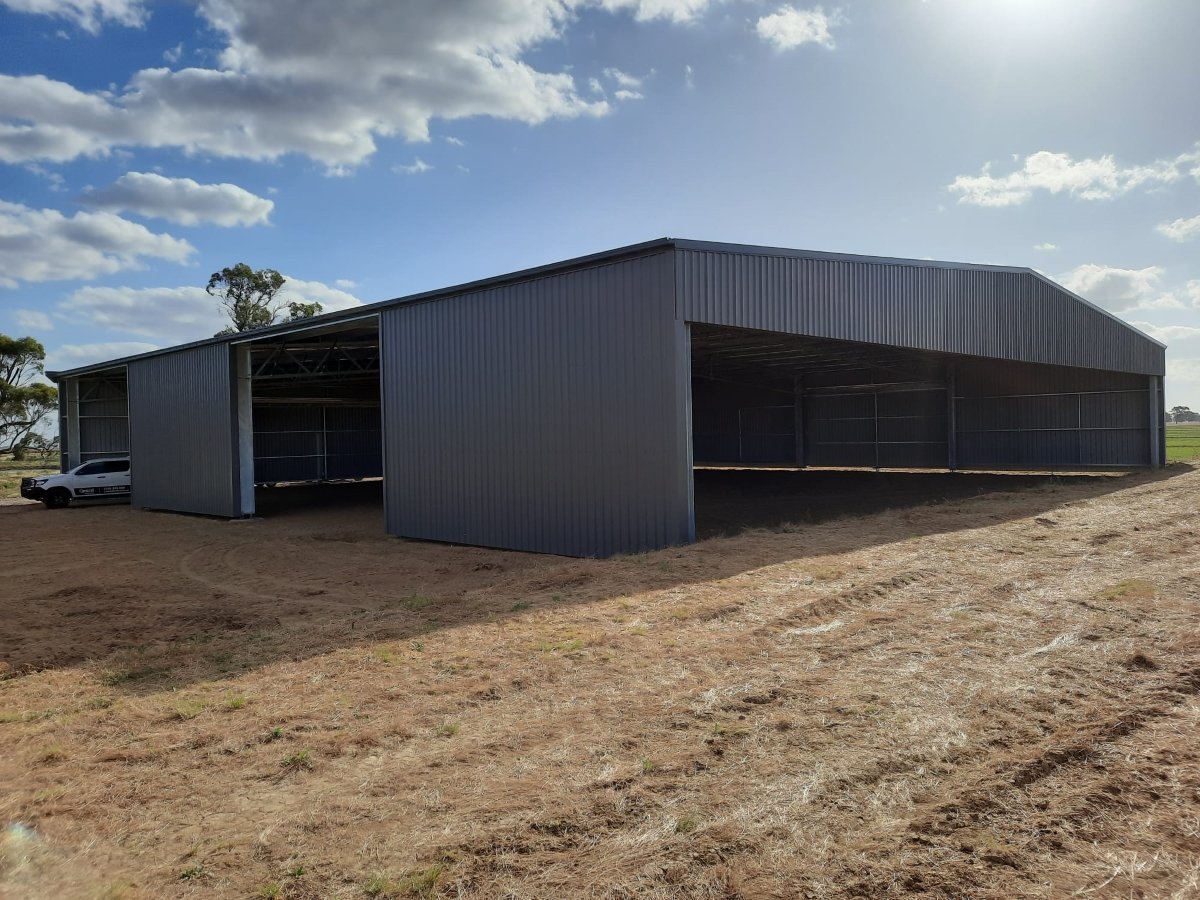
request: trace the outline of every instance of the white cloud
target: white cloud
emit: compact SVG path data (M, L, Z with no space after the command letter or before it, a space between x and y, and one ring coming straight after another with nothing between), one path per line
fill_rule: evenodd
M144 342L125 341L127 342L106 342L83 344L67 344L47 351L45 368L49 371L61 371L104 361L137 355L159 349L158 345Z
M347 309L361 305L361 300L343 289L331 287L319 281L308 281L285 275L286 283L279 296L286 302L302 302L306 303L317 302L323 306L324 312L332 312Z
M209 295L202 287L143 288L86 286L73 292L57 307L61 317L72 322L156 339L165 343L181 343L211 336L227 323L218 308L217 299Z
M315 12L311 0L198 0L195 10L222 45L211 67L149 68L136 72L125 86L90 93L40 75L0 75L0 162L67 161L83 156L105 156L121 148L178 148L190 153L268 161L296 152L323 163L331 174L342 174L374 154L379 139L429 140L430 121L484 116L532 124L612 112L603 97L582 97L569 70L542 71L524 58L534 49L560 39L583 8L630 12L637 21L691 22L716 0L433 0L362 0L339 9L336 29ZM145 14L134 0L0 0L24 8L92 22L105 17L134 24Z
M636 89L642 86L642 79L635 77L616 68L609 67L604 69L603 74L610 80L616 83L617 87L629 89Z
M692 89L695 87L694 74L694 68L688 63L684 68L684 77L685 85L688 89Z
M626 89L618 89L614 94L614 98L619 101L627 101L644 99L644 95L640 92Z
M1160 267L1154 266L1138 269L1126 269L1095 264L1083 264L1057 279L1064 286L1100 307L1116 313L1121 313L1141 309L1182 308L1183 304L1171 293L1158 294L1158 284L1165 271Z
M87 286L74 291L58 307L59 317L77 323L154 339L167 346L210 337L229 323L219 307L217 299L198 286L144 288ZM320 303L326 313L360 306L362 301L348 292L317 281L309 281L286 276L284 288L276 297L283 302Z
M182 57L184 48L184 44L181 42L176 45L163 52L163 59L167 62L173 65L178 63Z
M466 142L459 138L452 136L447 136L443 139L448 143L455 146L465 146Z
M49 184L50 191L61 192L66 190L65 183L65 178L60 173L52 171L36 163L29 163L24 166L25 170L37 176L45 179Z
M1057 245L1049 242L1045 242L1037 244L1033 248L1035 251L1046 252L1054 251L1058 249Z
M333 173L362 162L375 152L377 139L398 136L411 141L428 141L430 119L455 120L482 115L534 124L555 118L604 115L611 110L604 100L582 98L569 71L541 71L523 58L529 50L560 38L579 9L588 6L633 11L637 19L688 21L709 5L707 0L468 0L450 5L436 0L363 0L340 11L336 29L312 13L309 0L200 0L197 11L224 43L214 68L142 69L123 88L89 93L40 75L0 76L0 161L66 161L84 155L101 156L121 147L178 147L187 152L266 160L297 152L324 163Z
M338 279L334 282L336 287L345 290L351 290L357 287L357 282L349 279Z
M1189 395L1189 402L1195 404L1197 400L1193 399L1200 388L1200 358L1175 358L1169 354L1166 363L1166 379L1169 391L1178 398L1181 394Z
M129 27L141 27L148 16L141 0L0 0L0 5L21 13L36 14L68 19L90 33L98 33L103 22L108 21Z
M189 242L163 234L153 233L143 226L107 212L79 212L69 217L56 210L46 209L38 210L19 204L0 200L0 287L14 287L19 283L92 278L142 266L143 259L154 258L180 263L186 262L195 249Z
M842 23L842 17L837 13L828 14L819 6L812 9L799 9L790 5L783 5L775 13L758 18L756 30L760 38L774 45L777 50L784 51L812 43L831 49L835 46L831 28Z
M979 176L957 176L949 187L950 192L958 194L959 203L988 207L1001 207L1018 205L1028 201L1038 190L1053 194L1064 193L1083 200L1109 199L1143 186L1168 184L1182 179L1186 166L1200 162L1200 145L1193 151L1181 154L1173 159L1161 160L1142 166L1120 166L1110 154L1094 159L1088 158L1076 161L1069 154L1041 151L1026 157L1020 169L1003 176L996 176L991 173L990 164L985 164Z
M1132 321L1130 324L1157 339L1164 342L1183 340L1200 337L1200 327L1184 325L1159 325L1142 321Z
M398 165L393 167L393 171L398 173L414 175L415 174L423 174L434 169L432 165L425 163L421 158L416 158L414 163L406 165Z
M82 199L88 206L113 212L131 212L143 216L161 218L183 225L213 224L225 227L266 223L275 203L229 183L201 184L190 178L170 178L154 173L131 172L122 176L113 184L105 188L88 190Z
M648 21L658 19L664 19L678 23L685 23L693 21L711 4L713 0L599 0L599 7L611 12L626 10L632 11L635 19L639 21Z
M1200 236L1200 215L1187 219L1181 218L1168 223L1163 223L1157 226L1156 230L1161 234L1174 241L1183 242Z
M14 312L15 322L19 328L43 330L53 330L54 324L46 313L34 310L19 309Z

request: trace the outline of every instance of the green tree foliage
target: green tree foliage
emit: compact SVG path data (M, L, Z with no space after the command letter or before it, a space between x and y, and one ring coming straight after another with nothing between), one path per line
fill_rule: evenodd
M259 329L274 324L286 309L286 322L318 315L324 310L320 303L286 302L277 296L287 280L277 271L272 269L253 270L246 263L239 263L211 275L206 288L207 293L218 298L220 307L230 318L232 325L217 333L222 335Z
M288 316L287 321L293 321L301 319L308 318L321 314L323 311L323 306L317 302L306 303L294 302L287 303Z
M1176 423L1200 422L1200 414L1196 413L1186 406L1176 406L1171 409L1169 413L1170 420Z
M58 394L54 387L36 380L44 371L45 351L43 345L32 337L14 338L0 334L0 452L10 453L18 446L24 446L30 435L47 414L58 407Z

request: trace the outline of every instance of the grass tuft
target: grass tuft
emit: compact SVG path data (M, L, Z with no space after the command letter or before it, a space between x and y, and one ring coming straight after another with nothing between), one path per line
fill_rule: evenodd
M698 826L698 822L697 818L691 815L686 815L677 819L674 830L678 834L687 834L695 831Z
M313 767L313 762L309 750L299 750L283 758L281 762L281 767L289 771L311 770Z
M174 708L174 713L176 718L184 721L193 719L200 715L206 709L206 705L203 701L193 700L179 702Z
M435 864L427 869L408 873L398 879L382 873L372 876L364 886L364 892L373 897L402 897L406 896L431 897L445 868L440 864Z

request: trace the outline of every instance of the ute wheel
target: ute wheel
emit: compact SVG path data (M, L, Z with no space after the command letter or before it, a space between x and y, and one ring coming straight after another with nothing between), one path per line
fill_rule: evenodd
M64 508L68 506L70 502L70 493L64 488L53 488L45 494L43 501L46 507L50 509Z

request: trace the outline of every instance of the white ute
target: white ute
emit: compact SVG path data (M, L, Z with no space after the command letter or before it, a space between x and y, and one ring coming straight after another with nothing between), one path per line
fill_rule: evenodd
M76 503L104 500L122 500L128 502L131 492L130 457L92 460L62 474L22 479L20 492L24 498L42 501L48 509L61 508Z

